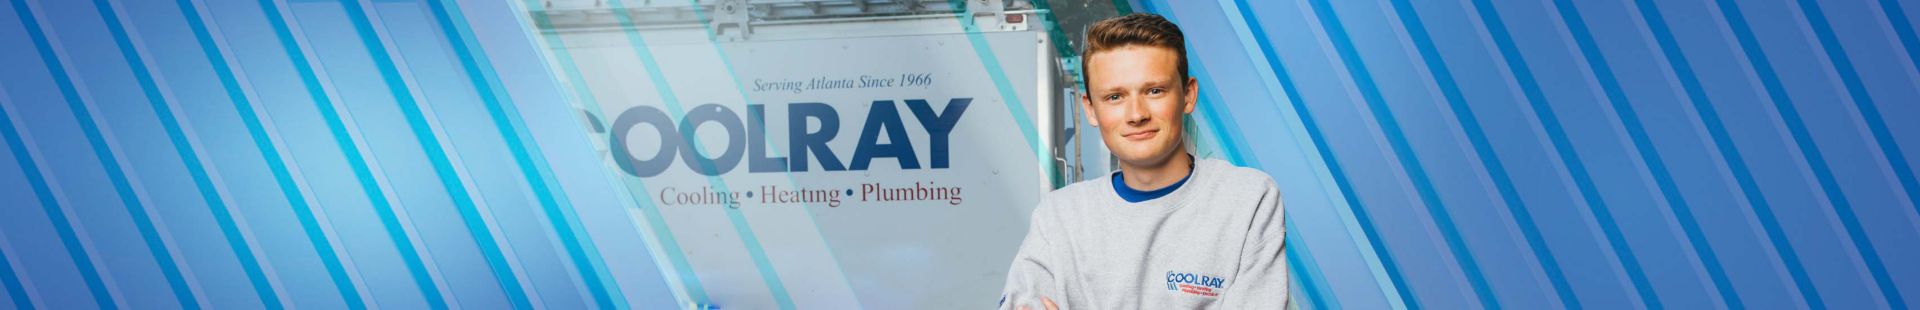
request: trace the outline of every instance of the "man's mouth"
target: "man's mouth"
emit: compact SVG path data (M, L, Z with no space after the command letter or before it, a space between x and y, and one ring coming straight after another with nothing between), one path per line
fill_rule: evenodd
M1123 138L1130 140L1138 141L1152 138L1157 135L1158 129L1148 129L1122 134Z

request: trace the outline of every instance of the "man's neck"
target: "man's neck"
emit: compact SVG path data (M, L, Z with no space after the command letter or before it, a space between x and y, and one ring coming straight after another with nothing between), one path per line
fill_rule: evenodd
M1182 151L1171 158L1157 165L1149 166L1135 166L1122 162L1121 165L1123 182L1130 188L1138 190L1157 190L1171 185L1187 177L1192 171L1194 159L1190 154Z

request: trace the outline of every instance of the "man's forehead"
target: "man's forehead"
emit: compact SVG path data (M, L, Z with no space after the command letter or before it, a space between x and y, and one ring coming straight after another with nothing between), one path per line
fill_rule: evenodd
M1095 59L1113 60L1114 57L1123 55L1137 57L1168 58L1172 58L1168 63L1177 65L1177 52L1170 48L1145 45L1133 44L1115 48L1095 51L1084 56L1088 59L1088 65L1096 64Z
M1146 84L1169 83L1178 79L1177 73L1178 59L1173 54L1172 50L1160 47L1133 45L1131 46L1096 52L1087 56L1087 71L1088 83L1103 86L1119 87L1131 84Z
M1133 75L1122 77L1109 77L1098 79L1089 79L1090 88L1099 89L1114 90L1142 86L1160 86L1172 84L1176 81L1176 77L1170 74L1168 75Z

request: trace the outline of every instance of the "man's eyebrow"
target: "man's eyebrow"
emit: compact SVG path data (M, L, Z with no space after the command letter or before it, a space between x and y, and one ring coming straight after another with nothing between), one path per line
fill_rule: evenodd
M1105 88L1101 88L1093 89L1093 92L1097 93L1122 92L1126 91L1130 86L1137 86L1138 88L1159 87L1166 87L1176 85L1175 79L1162 79L1160 80L1152 80L1142 81L1134 85L1116 85Z

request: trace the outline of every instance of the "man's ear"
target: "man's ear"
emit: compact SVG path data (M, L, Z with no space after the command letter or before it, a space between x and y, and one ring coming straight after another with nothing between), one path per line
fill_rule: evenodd
M1092 102L1089 94L1083 92L1079 97L1083 115L1092 127L1100 127L1098 119L1093 111Z
M1184 105L1184 113L1191 114L1195 109L1198 97L1198 88L1197 79L1192 77L1188 77L1185 82L1183 95Z

